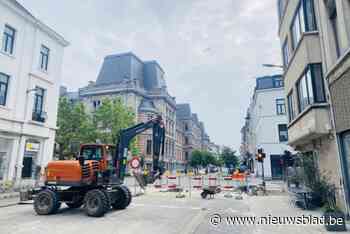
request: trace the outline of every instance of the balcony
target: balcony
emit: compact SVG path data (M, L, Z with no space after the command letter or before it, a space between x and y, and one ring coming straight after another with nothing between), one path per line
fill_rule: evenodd
M329 134L332 128L330 122L329 115L328 104L317 104L308 107L301 113L290 123L288 127L289 140L288 144L294 147L300 145L304 145L309 143L313 140Z
M293 87L296 82L300 77L304 71L304 70L308 64L317 63L321 63L322 59L321 52L321 47L319 37L317 30L312 32L307 32L303 34L294 51L291 56L289 63L285 71L284 75L284 79L285 89L288 94Z
M45 123L45 122L47 118L47 113L42 111L33 111L32 116L32 120L38 122Z

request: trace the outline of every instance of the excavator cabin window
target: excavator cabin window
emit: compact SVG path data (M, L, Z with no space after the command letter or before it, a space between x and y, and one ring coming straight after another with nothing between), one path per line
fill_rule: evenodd
M87 160L101 160L102 158L102 147L100 146L84 146L81 150L81 151L80 155L84 157L86 161Z

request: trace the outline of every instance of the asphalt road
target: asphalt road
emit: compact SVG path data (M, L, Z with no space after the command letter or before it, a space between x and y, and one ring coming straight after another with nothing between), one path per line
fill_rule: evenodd
M148 234L161 233L179 233L183 234L192 233L243 233L248 234L255 231L250 226L227 226L223 225L215 227L208 223L210 215L215 213L235 215L241 215L250 211L246 204L242 201L224 198L222 194L211 200L204 200L200 198L199 193L193 192L191 198L175 198L176 193L170 193L154 192L148 191L144 196L134 197L132 204L127 209L118 211L111 211L101 218L93 218L85 216L81 209L69 209L63 205L58 214L47 216L40 216L36 215L31 204L12 206L0 209L0 234L68 234L72 233L77 234L113 234L144 233Z

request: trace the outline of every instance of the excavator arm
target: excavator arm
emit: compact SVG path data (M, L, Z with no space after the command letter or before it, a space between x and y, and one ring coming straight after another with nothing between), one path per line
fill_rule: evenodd
M153 139L153 168L152 175L160 175L161 169L159 165L160 155L164 155L165 130L161 115L146 122L138 124L132 127L122 130L120 133L119 141L118 141L116 149L116 154L114 159L116 167L116 176L120 182L124 180L127 161L127 157L130 143L133 138L147 130L152 129Z

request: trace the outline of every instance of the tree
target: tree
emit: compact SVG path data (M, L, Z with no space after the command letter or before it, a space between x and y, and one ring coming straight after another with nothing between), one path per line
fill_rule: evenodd
M79 103L74 105L66 98L64 97L59 100L57 125L58 127L55 140L59 147L59 159L63 159L70 156L77 151L74 146L78 145L82 143L91 142L95 142L97 137L97 132L92 120L90 116L86 112L83 104Z
M90 115L86 113L83 103L71 104L67 98L64 97L59 99L58 116L58 121L57 119L58 128L56 138L56 142L59 146L59 159L63 159L78 151L72 148L79 149L79 145L83 143L94 143L98 140L106 144L116 144L117 140L119 140L119 134L121 129L127 128L134 124L135 120L134 114L131 109L123 105L120 99L116 99L112 100L108 99L103 100L101 105L98 110ZM131 143L130 149L134 155L138 154L137 143L135 138Z
M239 162L239 160L237 156L236 155L236 151L235 151L228 147L224 147L220 156L221 160L222 160L224 165L228 168L236 168L238 166Z
M115 144L119 140L120 130L130 127L135 124L135 115L131 108L128 107L123 104L120 98L112 99L105 98L102 102L102 104L94 114L94 120L98 130L98 139L102 142L108 144ZM137 146L137 138L134 138L131 142L129 148L132 155L139 155L139 150Z
M102 104L94 114L94 119L98 128L99 132L99 139L103 142L107 144L115 144L119 139L119 134L121 130L129 127L135 123L135 116L131 109L123 105L123 104L120 98L113 99L113 100L107 98L102 101Z
M202 152L198 150L194 150L191 154L191 156L190 163L191 167L198 169L198 167L202 165Z

